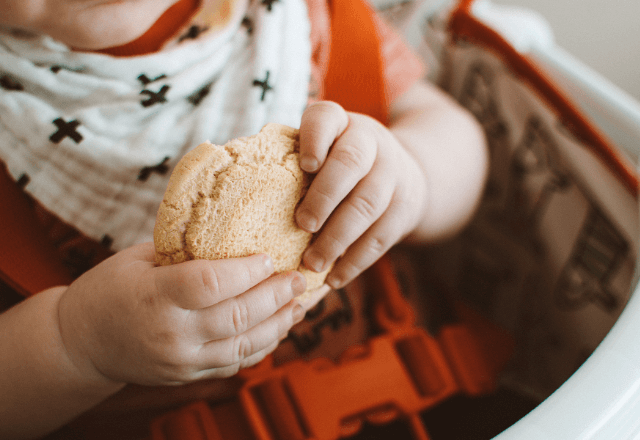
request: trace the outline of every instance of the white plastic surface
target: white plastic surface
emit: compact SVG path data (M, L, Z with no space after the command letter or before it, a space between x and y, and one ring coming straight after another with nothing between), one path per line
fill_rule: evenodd
M640 287L638 287L613 328L586 362L557 390L529 414L498 436L495 440L640 440ZM625 149L636 160L640 151L640 104L624 92L555 45L549 26L540 16L519 8L507 8L494 5L487 1L479 1L474 6L474 12L480 19L497 30L521 52L530 54L538 64L544 66L552 77L583 109L614 142Z
M551 77L596 124L612 142L625 150L633 160L637 161L640 156L640 104L634 98L599 74L586 66L572 55L560 47L554 45L546 46L539 45L531 48L529 55L539 65L543 66Z
M473 3L473 12L476 17L497 31L515 48L521 53L529 55L558 85L585 112L614 144L623 148L634 161L640 156L640 104L633 97L593 70L555 43L552 29L543 16L529 9L511 6L497 5L487 0L480 0Z
M640 288L634 294L614 327L592 355L567 382L529 414L497 437L496 440L538 440L542 439L555 440L628 440L640 438Z

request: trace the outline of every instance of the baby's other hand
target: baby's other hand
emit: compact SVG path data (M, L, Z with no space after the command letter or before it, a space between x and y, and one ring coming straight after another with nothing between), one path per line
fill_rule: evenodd
M389 130L371 117L346 111L336 103L324 101L309 106L302 116L300 131L300 164L304 171L317 174L296 213L297 225L310 232L321 231L303 256L303 263L312 270L321 271L337 260L326 282L333 288L342 287L371 265L392 246L413 230L419 222L426 190L424 174L412 156L408 154Z
M274 266L267 255L214 261L196 260L169 266L154 267L154 246L148 242L120 252L89 271L71 284L60 300L60 329L65 346L76 367L93 374L97 372L114 381L151 385L188 383L199 379L229 377L240 369L257 363L275 348L294 324L302 319L304 312L292 299L303 292L306 284L303 276L296 271L272 276Z

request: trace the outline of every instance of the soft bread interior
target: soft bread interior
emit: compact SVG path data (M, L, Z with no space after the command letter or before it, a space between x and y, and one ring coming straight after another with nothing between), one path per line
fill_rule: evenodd
M299 141L298 130L278 124L267 124L258 135L234 140L222 146L205 143L200 145L183 157L171 175L168 187L158 212L154 234L156 250L156 262L161 265L172 264L192 259L212 259L239 257L265 252L272 257L276 273L299 268L307 279L308 292L323 285L327 272L319 274L299 267L302 255L313 235L297 227L294 216L295 209L309 184L309 177L300 169L298 155Z

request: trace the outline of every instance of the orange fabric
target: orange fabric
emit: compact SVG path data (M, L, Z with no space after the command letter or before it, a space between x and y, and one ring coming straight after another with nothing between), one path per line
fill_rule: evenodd
M367 114L383 123L387 122L388 117L383 75L383 64L379 38L373 18L373 12L367 3L361 0L354 1L332 0L330 5L331 11L331 53L324 82L324 99L339 102L346 110Z
M69 284L72 279L69 273L59 260L57 254L47 238L35 215L32 204L28 197L9 176L5 167L0 165L0 232L0 277L11 287L23 295L27 296L53 286Z
M163 44L178 31L197 9L199 5L199 0L179 0L163 13L150 29L137 39L125 45L99 50L95 52L117 56L134 56L152 53L160 49Z
M380 46L379 50L382 57L384 83L384 87L387 103L392 103L397 98L406 92L415 82L424 77L425 73L425 66L397 32L382 18L378 14L374 14L373 19L375 27L375 31L379 38ZM324 80L327 71L331 44L331 35L330 0L306 0L311 26L311 33L310 38L312 47L311 68L310 101L326 99L324 89Z

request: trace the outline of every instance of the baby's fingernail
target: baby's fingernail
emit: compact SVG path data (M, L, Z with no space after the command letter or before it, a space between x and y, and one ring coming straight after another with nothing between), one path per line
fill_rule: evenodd
M338 289L342 287L344 283L343 283L342 279L335 275L331 274L326 278L325 283L327 284L333 289Z
M305 156L300 158L300 165L301 169L307 172L315 172L318 168L318 161L314 158L309 156Z
M325 262L321 255L316 251L312 249L312 250L307 251L304 257L304 262L305 266L312 270L316 272L320 272L324 269Z
M293 309L292 312L292 319L294 324L296 324L302 321L303 320L306 313L304 309L300 304L296 304Z
M263 263L265 267L269 273L273 272L274 268L273 263L273 261L270 256L264 254Z
M297 222L300 227L308 231L312 232L316 232L317 220L310 211L305 209L303 210L299 210L296 215Z
M293 278L291 282L291 286L294 296L298 296L303 293L306 289L306 280L304 276L300 274L296 274Z

